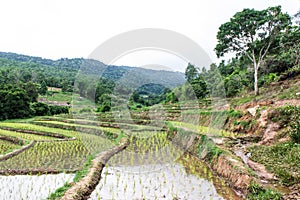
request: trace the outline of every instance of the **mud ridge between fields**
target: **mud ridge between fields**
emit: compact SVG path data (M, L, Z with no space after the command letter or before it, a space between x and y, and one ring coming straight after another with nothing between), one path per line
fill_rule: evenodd
M64 195L61 199L64 200L83 200L88 199L91 194L98 184L101 178L101 173L105 165L110 158L114 155L123 150L127 147L129 143L128 140L123 140L123 141L120 146L118 146L114 147L107 151L101 152L96 158L92 160L92 166L89 170L88 174L78 182L74 184L71 188L66 191Z

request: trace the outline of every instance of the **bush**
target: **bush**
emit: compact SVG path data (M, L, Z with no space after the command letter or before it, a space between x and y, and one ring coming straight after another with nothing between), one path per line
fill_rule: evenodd
M67 106L64 106L50 105L40 102L36 102L31 104L32 113L33 111L32 115L36 116L40 116L53 115L65 113L69 113L69 110Z
M282 199L282 194L276 191L277 190L268 189L264 188L257 183L251 183L249 187L247 188L248 192L247 196L246 197L247 200L278 200Z
M33 103L32 102L31 107L33 111L33 115L36 116L41 116L50 115L50 108L47 104L40 102L35 102L37 103Z
M110 102L103 102L101 106L97 109L97 111L102 112L107 112L111 110L111 107Z
M270 73L265 75L260 79L259 80L259 84L260 86L264 84L268 84L272 82L278 81L279 80L279 76L275 73Z
M50 110L50 114L52 115L63 114L68 114L69 112L69 107L67 106L63 106L51 105L49 106Z
M240 118L244 115L240 112L242 111L236 110L229 110L227 113L228 116L231 117L236 118Z

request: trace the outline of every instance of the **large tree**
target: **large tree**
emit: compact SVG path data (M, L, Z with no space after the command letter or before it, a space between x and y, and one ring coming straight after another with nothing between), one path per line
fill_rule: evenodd
M255 95L259 95L258 84L258 71L261 65L269 50L271 45L278 34L286 28L291 22L290 15L282 13L280 5L275 7L270 7L266 9L259 11L252 9L245 9L241 12L237 12L230 20L230 21L223 24L219 27L219 30L217 35L218 43L215 49L216 53L218 57L224 56L224 54L231 52L235 52L237 56L245 55L251 60L253 64L254 74L254 87Z

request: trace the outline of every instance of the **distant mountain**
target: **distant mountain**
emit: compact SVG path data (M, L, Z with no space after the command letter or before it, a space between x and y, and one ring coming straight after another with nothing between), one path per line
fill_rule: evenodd
M130 87L138 87L142 85L151 83L165 85L163 86L172 88L182 84L185 82L184 74L179 72L175 72L163 70L155 70L135 67L123 66L117 66L107 65L97 60L80 58L63 58L56 60L46 59L39 57L30 56L6 52L0 52L0 69L11 69L11 68L28 71L32 74L32 79L39 77L39 79L44 79L50 87L51 86L60 87L63 80L67 80L73 84L78 73L97 76L100 77L104 77L108 79Z

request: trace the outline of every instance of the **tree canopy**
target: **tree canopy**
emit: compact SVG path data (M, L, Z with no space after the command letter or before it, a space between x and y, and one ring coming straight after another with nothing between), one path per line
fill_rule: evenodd
M291 19L289 15L282 13L280 5L275 7L270 7L266 9L260 11L252 9L245 9L241 12L237 12L229 21L221 25L217 34L218 43L215 48L216 53L218 57L220 57L229 52L234 52L237 56L246 55L251 62L252 60L254 72L254 86L255 94L258 95L258 70L262 62L266 56L269 50L271 45L274 41L276 37L282 31L290 25Z

